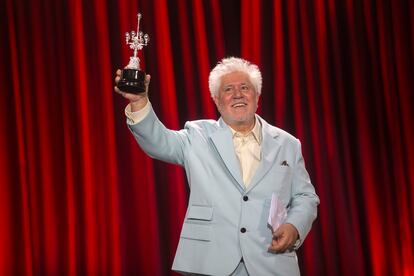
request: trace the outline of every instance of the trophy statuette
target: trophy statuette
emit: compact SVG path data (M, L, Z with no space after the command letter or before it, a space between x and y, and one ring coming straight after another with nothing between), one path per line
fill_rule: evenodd
M125 37L126 43L130 48L134 50L134 55L130 57L129 63L122 71L121 78L117 85L118 88L122 91L135 94L139 94L145 92L145 79L146 73L140 70L140 61L137 55L138 51L143 49L143 47L148 45L149 38L148 34L144 34L140 29L140 21L142 16L139 12L137 16L138 19L137 30L136 32L132 31L130 33L126 32Z

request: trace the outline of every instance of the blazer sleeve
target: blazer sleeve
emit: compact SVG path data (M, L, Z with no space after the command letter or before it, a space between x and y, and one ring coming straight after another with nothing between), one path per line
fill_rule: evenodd
M184 149L188 139L188 133L185 129L178 131L168 129L164 125L157 117L152 107L151 110L143 120L136 124L128 126L143 151L147 153L150 157L167 162L183 166L184 162Z
M299 233L299 239L295 246L296 248L300 247L310 230L313 222L317 215L317 207L319 203L319 199L315 192L314 186L311 183L309 175L305 167L305 165L301 150L301 145L299 140L297 140L296 155L295 160L294 171L291 195L290 206L285 222L293 224L297 229Z

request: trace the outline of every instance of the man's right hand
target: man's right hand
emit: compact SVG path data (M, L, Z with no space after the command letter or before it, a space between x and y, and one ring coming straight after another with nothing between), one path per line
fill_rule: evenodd
M114 91L130 101L131 108L131 112L139 111L140 110L147 104L148 100L148 89L150 81L150 75L146 75L145 80L145 85L146 89L145 92L138 94L134 94L121 91L117 86L114 87ZM119 68L116 72L115 80L115 84L117 85L121 78L121 74L122 72Z

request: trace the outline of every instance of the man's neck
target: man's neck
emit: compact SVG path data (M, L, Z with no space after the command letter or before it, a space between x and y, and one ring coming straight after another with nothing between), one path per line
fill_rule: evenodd
M248 123L232 124L228 124L233 130L240 133L244 135L249 133L250 132L251 132L255 125L255 118L251 121L253 122Z

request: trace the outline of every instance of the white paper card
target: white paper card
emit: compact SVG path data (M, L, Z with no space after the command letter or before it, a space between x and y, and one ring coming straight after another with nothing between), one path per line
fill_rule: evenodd
M287 213L286 209L281 202L278 197L276 193L272 193L271 203L269 212L268 223L272 228L273 232L277 230L277 229L284 221L287 215Z

